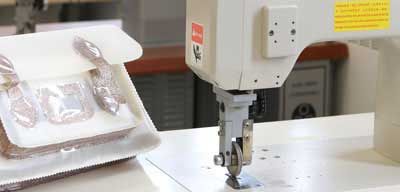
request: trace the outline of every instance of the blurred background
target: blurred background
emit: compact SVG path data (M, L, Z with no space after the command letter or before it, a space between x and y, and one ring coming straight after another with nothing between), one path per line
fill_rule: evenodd
M102 24L111 24L122 28L144 46L144 55L140 60L125 64L147 110L160 131L215 126L218 120L215 96L212 91L212 86L199 79L186 67L185 62L184 44L185 40L185 0L47 0L0 0L0 35L4 36L22 33L45 31ZM329 42L313 45L304 50L290 76L283 87L278 89L258 90L257 107L251 107L251 116L259 122L309 118L374 111L377 67L377 53L371 49L369 40L360 42Z

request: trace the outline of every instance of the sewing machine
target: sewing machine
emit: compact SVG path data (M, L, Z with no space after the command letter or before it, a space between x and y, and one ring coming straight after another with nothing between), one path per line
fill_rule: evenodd
M286 1L270 0L187 0L186 47L186 63L200 78L214 85L214 89L219 103L219 153L214 158L214 164L228 168L231 178L228 182L232 187L240 189L257 185L257 180L241 178L247 182L242 183L234 178L240 178L242 166L250 165L252 161L253 122L249 117L249 106L258 103L257 96L252 90L278 87L282 86L292 69L300 53L310 44L319 42L349 40L373 39L373 47L380 51L380 59L375 124L374 147L380 153L396 161L400 161L400 153L398 149L400 130L400 114L399 105L400 89L395 88L400 84L400 79L397 73L400 69L398 62L400 58L400 39L395 39L400 33L400 1L380 0L290 0Z
M215 157L215 164L227 167L231 175L231 182L238 178L251 182L240 183L227 183L236 188L252 187L265 184L264 188L247 191L293 191L298 188L304 191L330 191L368 189L381 192L383 187L396 184L399 190L397 178L400 173L399 164L367 150L373 145L359 137L372 136L373 114L357 115L290 122L269 123L256 125L254 139L252 134L253 126L252 120L248 116L248 107L258 100L251 90L281 86L290 72L300 52L307 46L316 42L357 39L374 39L373 47L381 52L375 124L375 150L397 162L400 156L397 150L398 120L399 113L397 109L399 92L395 87L400 83L396 73L399 69L395 62L399 60L400 41L392 38L400 35L400 22L399 1L379 0L285 0L187 0L188 9L186 53L187 62L191 69L203 79L213 84L220 104L219 153ZM70 188L105 191L110 190L129 191L133 189L152 191L166 190L177 191L230 191L219 178L224 176L220 169L207 166L209 152L214 153L213 146L217 145L216 136L211 135L214 129L202 129L162 133L164 144L145 158L112 168L104 169L32 189L32 191L70 190ZM374 14L358 14L361 18L354 20L354 13L364 10L379 12ZM252 164L245 169L257 179L242 174L242 166ZM307 139L306 144L291 141L296 139ZM335 152L329 153L325 150L335 148ZM324 143L319 140L334 138ZM258 147L253 149L252 145L253 141ZM291 140L287 144L281 140ZM360 25L356 23L368 23Z
M16 34L23 34L36 32L36 18L39 13L47 10L49 4L75 3L79 3L100 2L109 2L113 0L0 0L0 6L4 6L15 5L16 9L15 10L15 14Z

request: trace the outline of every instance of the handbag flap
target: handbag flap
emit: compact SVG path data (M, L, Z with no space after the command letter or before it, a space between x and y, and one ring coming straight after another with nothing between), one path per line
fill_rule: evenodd
M38 33L5 37L0 38L0 54L6 56L12 63L21 81L28 80L54 78L81 73L96 68L92 63L75 52L73 48L73 42L76 37L80 37L93 43L101 50L105 59L111 64L121 64L138 59L142 54L142 49L139 43L130 37L120 29L111 25L99 26L75 29L47 32Z

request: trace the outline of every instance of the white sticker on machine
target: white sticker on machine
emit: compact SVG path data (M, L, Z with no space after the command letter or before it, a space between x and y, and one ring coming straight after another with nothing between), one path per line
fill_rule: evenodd
M192 23L192 52L191 56L192 60L192 63L198 65L202 65L203 63L204 56L203 47L204 40L203 37L204 31L204 27L200 24L193 22Z

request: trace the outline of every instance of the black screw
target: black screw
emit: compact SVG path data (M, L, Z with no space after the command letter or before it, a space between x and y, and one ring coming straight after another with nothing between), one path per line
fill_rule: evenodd
M269 36L273 36L274 35L274 31L272 30L270 31L269 32Z
M291 30L291 35L295 35L296 34L296 30L294 29Z

